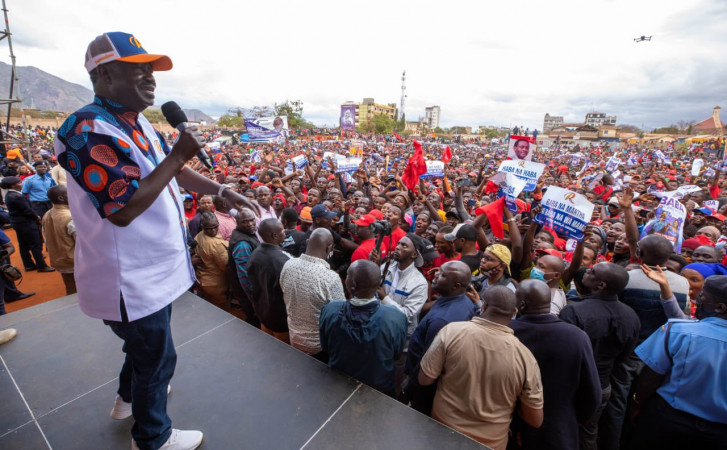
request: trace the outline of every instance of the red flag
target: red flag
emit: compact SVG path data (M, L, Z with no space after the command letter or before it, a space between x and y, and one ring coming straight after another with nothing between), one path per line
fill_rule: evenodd
M446 146L446 147L443 154L441 158L441 161L446 164L448 164L450 161L452 157L452 153L450 148L448 147L450 146Z
M415 151L411 158L410 158L402 176L402 180L409 190L414 190L419 180L420 176L424 174L427 170L422 148L421 144L414 139L413 143Z
M475 210L476 215L486 214L488 218L493 235L500 239L504 238L503 215L505 204L505 197L502 197L497 200Z

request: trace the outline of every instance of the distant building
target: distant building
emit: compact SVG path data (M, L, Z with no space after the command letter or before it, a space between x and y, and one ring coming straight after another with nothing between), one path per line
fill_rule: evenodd
M543 129L543 133L546 134L550 132L553 129L563 125L564 121L563 116L551 116L547 112L544 117Z
M594 111L586 114L585 123L590 126L597 128L604 125L616 125L617 116L608 116L604 113Z
M439 125L441 111L440 107L435 105L436 106L430 106L425 108L425 115L424 120L430 130L432 130L440 126Z
M385 115L393 120L396 118L397 112L397 107L395 103L391 103L386 105L376 103L373 98L364 98L361 103L356 103L349 101L343 104L342 108L346 106L354 106L355 108L354 121L356 129L366 129L370 121L373 121L374 116L381 114Z
M699 122L692 126L692 132L698 134L706 134L721 133L724 126L720 119L720 113L721 109L719 106L715 106L713 110L712 116Z

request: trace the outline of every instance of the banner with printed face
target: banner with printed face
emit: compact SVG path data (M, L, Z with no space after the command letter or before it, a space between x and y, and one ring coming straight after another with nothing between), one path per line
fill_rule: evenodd
M329 167L329 163L328 165L329 158L332 158L337 162L343 159L346 159L347 157L343 155L341 155L337 153L327 151L325 152L324 152L322 157L321 164L324 169L328 169Z
M655 212L655 218L646 224L641 235L642 238L649 234L658 234L664 236L672 243L675 253L679 254L681 250L684 223L686 218L686 210L676 197L663 197Z
M590 160L591 159L586 158L582 167L576 174L576 176L580 176L582 174L587 170L593 166L593 165Z
M512 135L511 134L508 149L508 157L514 160L520 160L531 161L536 148L536 145L533 137Z
M656 150L654 153L655 159L657 159L663 164L671 164L671 160L667 157L664 154L661 150Z
M444 175L444 163L440 161L425 161L427 169L427 172L419 177L423 179L428 178L442 178Z
M694 176L698 176L701 170L704 165L704 163L703 159L697 158L693 160L693 161L691 169L691 175Z
M590 222L594 207L595 206L583 196L574 192L555 186L549 186L543 197L541 202L542 210L534 219L537 223L552 229L557 233L565 238L572 238L578 240L583 239L585 226Z
M516 213L519 211L515 200L527 185L527 181L526 181L512 173L506 173L506 184L503 188L505 194L507 207L511 212Z
M264 117L244 120L248 135L251 141L272 141L278 139L286 139L288 136L288 127L287 116L276 116L274 117Z
M363 161L362 158L345 158L343 159L338 159L334 162L336 162L336 168L335 172L337 173L352 172L357 170Z
M348 130L353 131L355 128L355 105L342 105L341 108L340 122L340 126L341 130Z
M536 188L538 181L544 171L545 165L544 164L521 160L505 160L500 164L497 175L491 179L497 184L502 183L505 179L506 174L511 173L517 177L526 181L526 185L523 191L527 192L531 192Z
M305 155L299 155L292 158L288 162L286 166L285 171L286 175L287 175L293 172L293 167L295 167L295 170L300 170L308 164L308 161Z
M620 165L621 161L617 156L612 156L608 161L605 166L605 171L608 173L615 171L618 167Z

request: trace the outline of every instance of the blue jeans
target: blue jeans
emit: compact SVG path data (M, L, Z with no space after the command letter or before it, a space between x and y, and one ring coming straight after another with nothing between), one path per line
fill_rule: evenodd
M132 436L140 450L156 450L167 441L171 433L171 420L167 414L167 387L173 375L176 363L176 353L171 334L170 321L172 308L171 304L151 315L129 322L122 301L122 322L104 321L124 342L122 349L127 354L120 373L118 395L126 402L131 402L135 422L131 430Z

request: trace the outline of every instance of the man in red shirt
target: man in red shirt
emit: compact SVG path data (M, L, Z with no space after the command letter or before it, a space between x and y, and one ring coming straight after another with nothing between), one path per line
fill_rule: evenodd
M368 259L371 252L375 247L376 235L373 235L370 225L376 221L376 217L370 214L365 214L360 219L351 221L356 225L356 235L362 242L352 255L351 262L361 259ZM387 249L382 244L381 253L381 259L385 259L388 253Z

